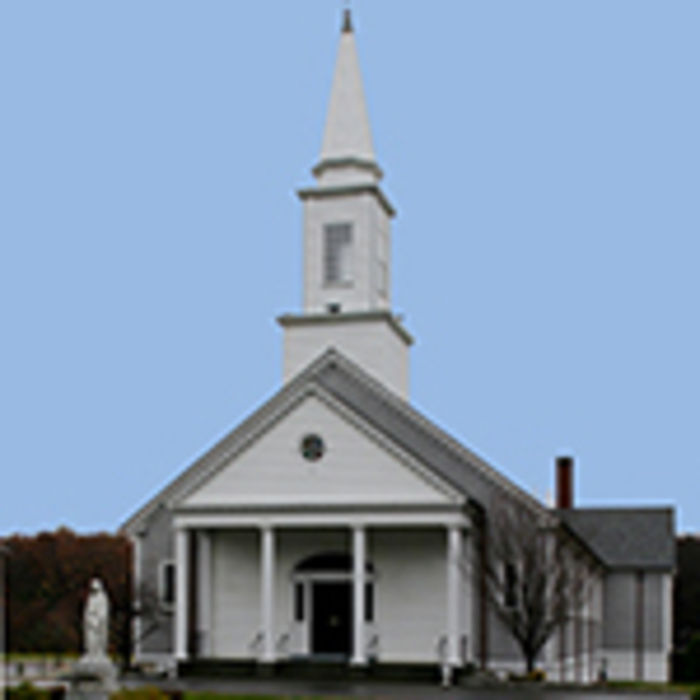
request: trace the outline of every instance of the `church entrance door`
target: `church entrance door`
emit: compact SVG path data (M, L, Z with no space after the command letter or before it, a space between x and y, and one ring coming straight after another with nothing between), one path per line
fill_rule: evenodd
M347 581L313 581L312 586L312 653L316 655L330 655L349 656L352 648L352 590L351 583Z

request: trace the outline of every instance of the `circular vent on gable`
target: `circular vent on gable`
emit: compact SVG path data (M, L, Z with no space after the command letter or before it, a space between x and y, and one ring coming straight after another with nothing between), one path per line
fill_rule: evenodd
M318 461L323 456L325 449L324 443L321 437L315 434L310 434L303 437L300 444L300 452L305 459L309 461Z

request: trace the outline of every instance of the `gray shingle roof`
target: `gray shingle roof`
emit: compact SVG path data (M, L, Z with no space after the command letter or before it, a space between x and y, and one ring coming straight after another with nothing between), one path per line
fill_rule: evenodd
M541 503L507 479L486 462L443 431L404 401L375 380L357 365L333 349L329 349L280 389L277 393L153 497L121 526L126 533L137 532L159 503L169 503L226 462L255 425L267 420L278 405L306 387L315 385L327 392L373 426L470 499L488 510L494 494L506 493L536 510L547 511Z
M470 499L488 511L494 499L506 493L535 511L547 512L544 506L413 408L336 351L330 349L310 365L155 496L123 525L125 532L136 532L159 504L170 502L230 459L254 427L269 420L276 407L307 387L315 385L335 398ZM606 567L613 568L672 569L675 565L673 509L635 509L605 508L556 511L576 535L582 539Z
M359 367L334 351L329 352L330 362L320 364L315 380L327 391L370 423L468 497L488 508L494 495L504 492L536 510L546 510L539 501L507 479L484 460L450 436L406 402L392 393L368 375Z
M672 508L576 508L557 512L577 535L586 542L591 549L607 567L615 569L671 569L675 567L674 513Z

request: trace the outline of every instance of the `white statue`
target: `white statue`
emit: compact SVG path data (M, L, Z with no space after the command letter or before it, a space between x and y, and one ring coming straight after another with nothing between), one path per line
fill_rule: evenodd
M107 654L108 635L109 601L101 580L95 577L90 584L90 590L85 607L83 620L84 632L85 656L89 659L105 659Z

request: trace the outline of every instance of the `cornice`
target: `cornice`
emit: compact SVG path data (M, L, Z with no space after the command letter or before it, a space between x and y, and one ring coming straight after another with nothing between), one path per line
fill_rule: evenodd
M374 184L360 184L356 185L349 185L329 187L314 187L301 189L296 192L302 201L309 199L320 199L355 196L359 194L370 194L374 196L382 207L386 212L388 216L393 217L396 215L396 211L384 194L379 186Z
M373 161L352 157L342 158L324 159L312 168L312 173L316 178L320 177L325 170L330 169L352 167L370 171L380 180L383 178L383 172L379 166Z
M400 319L388 311L378 310L376 311L366 311L331 313L303 314L283 314L277 318L277 322L284 328L298 326L310 326L324 324L332 324L385 321L399 337L409 346L414 343L414 339L401 323Z

